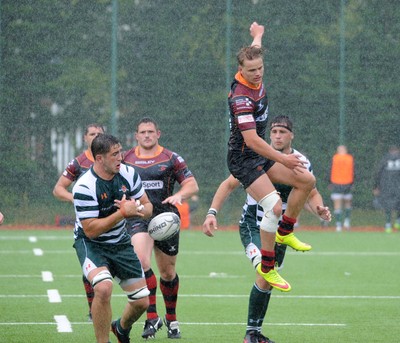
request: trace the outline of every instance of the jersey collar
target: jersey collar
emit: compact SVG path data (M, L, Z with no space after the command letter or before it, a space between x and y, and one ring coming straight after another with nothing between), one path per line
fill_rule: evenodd
M140 148L138 145L135 149L135 152L136 156L143 158L153 158L161 154L161 153L164 148L162 146L158 145L156 150L154 154L155 155L149 156L141 156L140 152Z
M246 80L245 79L239 71L238 71L235 76L235 79L240 83L248 87L249 88L256 90L259 90L261 88L262 84L261 82L258 86L254 86L256 85L250 83Z
M85 152L85 157L86 155L87 159L93 162L94 162L94 159L92 154L90 150L91 149L87 149Z

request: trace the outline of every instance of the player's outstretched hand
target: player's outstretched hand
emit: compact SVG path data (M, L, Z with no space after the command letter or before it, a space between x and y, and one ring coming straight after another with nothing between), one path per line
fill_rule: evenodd
M217 220L215 216L213 215L207 215L202 227L203 231L204 234L210 237L212 237L214 236L213 231L218 229L217 224Z
M178 194L180 193L176 193L171 196L167 198L163 201L162 200L162 204L166 204L168 203L173 205L177 205L177 204L181 205L182 203L182 197Z

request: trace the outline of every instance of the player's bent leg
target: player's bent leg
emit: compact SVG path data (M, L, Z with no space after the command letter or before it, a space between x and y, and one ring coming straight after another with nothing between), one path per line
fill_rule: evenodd
M128 299L128 303L125 308L122 317L116 320L111 323L111 330L118 339L118 343L129 343L130 341L129 335L132 327L133 323L137 321L140 317L146 310L149 304L148 296L150 292L148 290L144 279L138 282L134 282L134 279L121 282L121 286L126 294ZM125 284L131 284L128 288L124 287Z
M281 206L277 209L274 207L278 204L282 205L281 204L281 200L279 195L277 191L273 191L260 200L259 203L262 207L264 211L264 215L261 221L260 225L260 229L267 232L271 233L275 233L277 228L278 223L281 211Z
M93 324L97 341L107 341L109 337L109 327L111 320L111 299L113 284L113 279L109 271L104 268L99 268L89 272L88 278L91 282L94 290L94 298L92 304L92 316Z
M279 216L281 212L281 200L277 192L274 191L269 194L259 201L259 204L264 208L264 215L260 224L260 229L265 232L260 232L261 238L264 234L269 235L273 234L272 238L275 240L275 234L279 219ZM261 249L262 258L261 259L261 263L257 265L256 270L271 286L279 290L287 292L291 290L290 284L280 276L274 268L275 262L275 253L273 249L275 242L273 242L272 251Z
M157 283L157 279L152 269L151 268L145 272L146 283L149 290L149 305L147 309L147 319L146 319L143 327L142 338L146 339L150 339L155 338L156 332L162 328L163 324L162 319L157 315L156 299Z
M89 308L89 312L88 317L89 321L93 321L92 320L91 308L94 296L94 291L92 285L89 280L88 281L85 275L82 275L82 280L84 287L86 295L87 301Z

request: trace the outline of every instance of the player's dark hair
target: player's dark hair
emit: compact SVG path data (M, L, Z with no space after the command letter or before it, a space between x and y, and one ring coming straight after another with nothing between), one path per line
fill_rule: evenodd
M257 46L247 46L240 49L237 55L237 60L239 65L243 66L245 60L252 60L260 58L264 57L263 56L263 50L261 47Z
M88 124L85 128L84 135L88 134L89 130L89 128L91 128L92 127L101 129L104 133L105 131L104 126L100 124L96 123L90 123L92 124Z
M289 117L285 115L278 115L271 120L270 125L270 130L275 127L283 127L292 132L293 130L293 123Z
M149 117L143 117L137 124L136 128L136 132L138 132L138 129L141 124L150 124L148 123L154 124L154 125L156 129L157 130L158 130L158 126L157 122L153 119Z
M107 134L98 134L93 140L91 146L91 151L94 158L98 155L103 155L109 152L113 146L120 144L120 141L114 136Z

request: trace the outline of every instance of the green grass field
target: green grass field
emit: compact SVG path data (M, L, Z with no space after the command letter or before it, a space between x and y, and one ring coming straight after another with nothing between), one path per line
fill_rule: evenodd
M388 234L381 232L312 232L298 230L299 237L313 245L313 251L308 253L288 252L282 274L292 285L292 291L287 294L274 291L262 332L278 343L381 342L398 342L400 338L400 328L398 324L400 312L400 233ZM2 261L0 269L0 342L31 342L95 342L92 325L87 320L87 307L81 280L81 270L73 248L72 232L68 230L0 230L0 253ZM207 237L198 231L183 231L181 237L181 244L177 267L181 282L178 306L178 317L182 334L182 342L204 343L213 342L242 342L246 325L248 296L254 279L254 272L242 250L237 232L219 231L214 239ZM114 318L119 315L127 300L115 283L113 301ZM131 331L131 342L140 342L143 320L143 316ZM165 329L157 334L155 341L168 342ZM161 297L157 297L159 314L163 316L165 312ZM64 322L71 325L58 325L54 316L66 316ZM50 302L50 298L57 300L58 293L60 302ZM111 341L116 342L115 337L111 335Z

